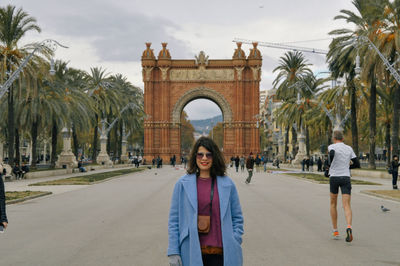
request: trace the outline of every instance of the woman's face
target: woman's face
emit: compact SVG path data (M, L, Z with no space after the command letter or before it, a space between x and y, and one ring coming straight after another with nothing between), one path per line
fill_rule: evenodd
M200 172L209 172L213 162L212 153L202 146L200 146L197 152L196 157L196 161L197 165L200 170Z

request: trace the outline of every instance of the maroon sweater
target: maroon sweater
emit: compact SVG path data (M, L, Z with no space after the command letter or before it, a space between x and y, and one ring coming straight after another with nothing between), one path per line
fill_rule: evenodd
M215 180L214 185L214 193L212 206L212 210L211 223L210 230L208 234L199 234L200 244L201 247L207 246L214 247L223 247L222 242L222 234L221 227L220 210L219 197L217 183ZM210 215L210 196L211 190L212 178L203 178L199 177L197 180L197 187L198 209L198 215Z

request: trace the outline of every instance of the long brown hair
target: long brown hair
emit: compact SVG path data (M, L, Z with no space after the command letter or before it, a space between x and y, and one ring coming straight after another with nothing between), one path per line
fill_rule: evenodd
M190 158L188 164L188 168L187 173L189 174L200 173L196 162L196 158L199 147L202 146L212 153L213 158L212 161L212 165L210 171L210 176L214 178L217 176L225 176L226 166L224 158L219 148L215 142L211 139L207 137L200 137L195 143L191 151Z

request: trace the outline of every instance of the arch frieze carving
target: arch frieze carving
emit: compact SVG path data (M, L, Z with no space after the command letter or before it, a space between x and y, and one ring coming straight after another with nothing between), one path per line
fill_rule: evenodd
M219 93L215 91L205 87L200 87L190 90L183 94L174 106L171 119L173 124L177 124L180 123L181 112L186 104L192 100L199 98L205 98L209 99L213 101L221 108L223 115L224 119L224 123L231 123L233 116L231 108L227 100Z

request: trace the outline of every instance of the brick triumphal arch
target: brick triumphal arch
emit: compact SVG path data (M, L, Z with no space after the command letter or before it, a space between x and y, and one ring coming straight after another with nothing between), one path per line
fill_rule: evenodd
M143 52L142 59L144 90L144 104L146 116L144 124L144 157L147 162L158 156L162 157L164 162L169 162L169 158L175 155L179 160L181 155L180 120L183 109L188 103L196 99L203 98L208 99L216 103L222 111L223 115L224 140L223 150L226 159L232 156L260 152L259 135L257 119L259 111L259 92L262 58L260 52L257 48L257 43L254 43L247 58L241 47L241 43L238 43L231 60L211 60L202 52L192 60L172 59L166 43L162 43L162 48L156 59L150 43L146 43L147 49Z

